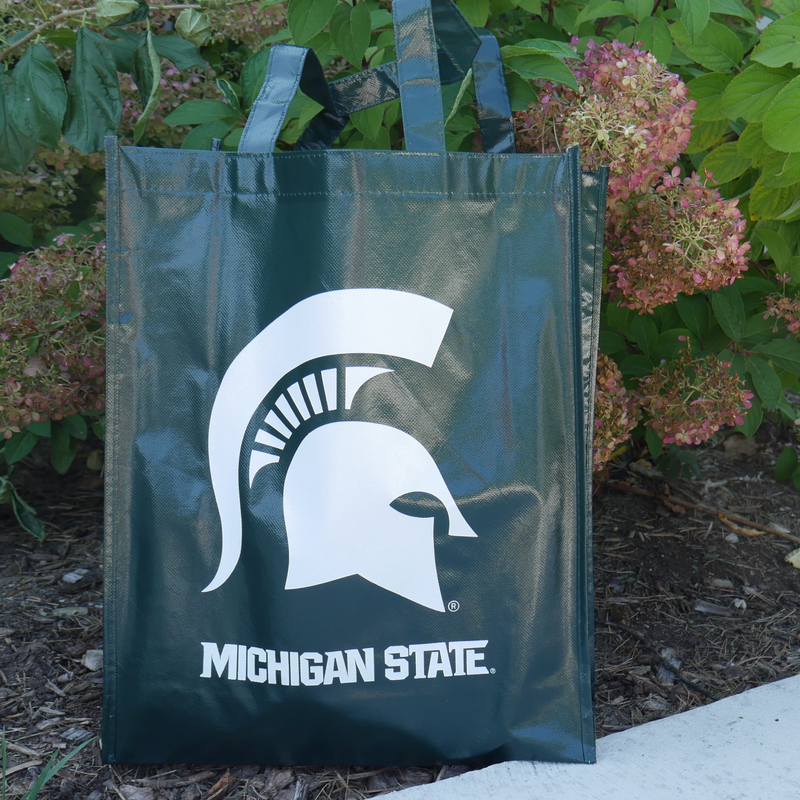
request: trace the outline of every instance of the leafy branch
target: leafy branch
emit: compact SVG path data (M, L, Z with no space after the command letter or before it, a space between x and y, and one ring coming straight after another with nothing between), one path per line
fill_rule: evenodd
M96 6L88 8L76 9L63 12L52 17L46 21L38 25L28 33L17 41L0 51L0 62L4 61L11 54L47 29L52 27L56 23L69 18L88 15L96 11ZM199 4L171 4L167 5L151 6L163 11L191 9L198 10L202 8Z

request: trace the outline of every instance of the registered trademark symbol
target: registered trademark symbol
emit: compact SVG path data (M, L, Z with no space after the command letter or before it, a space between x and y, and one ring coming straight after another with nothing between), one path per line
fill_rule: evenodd
M489 672L491 673L489 674L496 674L496 669L494 668L490 668Z
M455 600L453 600L448 603L448 610L452 612L456 612L459 610L460 606L459 602Z

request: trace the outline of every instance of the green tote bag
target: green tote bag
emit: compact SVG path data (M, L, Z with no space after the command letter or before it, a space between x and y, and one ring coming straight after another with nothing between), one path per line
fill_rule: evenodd
M590 531L591 426L605 175L581 173L577 148L553 155L517 154L499 50L493 36L472 29L449 0L394 0L397 61L327 85L313 52L284 44L273 47L265 82L236 152L120 147L114 138L107 145L109 228L104 758L110 763L481 764L510 759L580 762L594 761ZM406 145L403 151L329 149L351 112L400 96ZM485 153L446 152L440 85L461 79L472 66ZM324 106L291 152L274 152L286 110L298 87Z

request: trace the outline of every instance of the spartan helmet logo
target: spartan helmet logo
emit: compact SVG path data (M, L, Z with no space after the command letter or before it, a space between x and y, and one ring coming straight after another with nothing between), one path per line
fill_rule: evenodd
M282 503L290 557L285 589L300 589L355 575L433 610L444 611L434 552L433 519L407 516L390 505L403 495L418 492L436 496L448 512L450 536L476 537L461 514L430 453L412 435L383 423L333 419L314 428L301 440L286 470ZM353 289L328 292L302 300L266 327L234 359L223 378L211 413L208 444L211 478L222 526L222 554L216 575L204 591L216 590L230 577L241 555L242 515L238 471L245 435L254 413L287 373L305 363L328 356L367 353L404 358L430 367L434 362L453 311L434 300L404 292L380 289ZM249 485L262 469L274 469L295 430L312 417L336 410L341 397L348 410L358 390L369 380L391 369L350 365L344 369L326 369L303 376L279 395L265 416L249 454ZM344 392L340 391L338 376L344 377Z

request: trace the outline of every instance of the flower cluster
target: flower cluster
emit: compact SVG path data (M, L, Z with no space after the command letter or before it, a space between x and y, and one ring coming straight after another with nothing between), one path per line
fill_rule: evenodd
M687 87L677 76L663 68L649 52L629 47L616 41L599 45L590 40L582 62L575 73L579 91L546 83L538 101L526 111L516 113L517 146L520 151L556 152L578 143L585 168L593 169L606 164L610 171L608 193L610 217L614 216L618 204L633 195L642 194L655 184L660 175L675 162L688 143L691 133L691 119L696 103L687 99Z
M103 168L103 157L101 153L85 155L63 143L59 147L52 149L40 149L29 166L16 174L0 171L0 181L6 189L0 196L0 212L14 213L30 223L36 236L42 236L56 226L70 222L70 217L65 208L76 200L81 170L97 171Z
M650 417L647 423L665 442L681 445L702 443L708 440L723 425L741 425L744 421L743 409L750 408L753 394L745 389L743 381L736 375L730 373L730 363L718 360L714 355L692 357L687 344L680 357L658 368L640 381L637 394L640 404Z
M56 245L26 253L11 268L11 275L0 283L0 434L8 438L32 421L52 419L103 409L104 403L105 244L74 243L72 235L56 236Z
M621 444L626 441L641 415L636 403L636 399L623 385L622 375L613 359L598 352L595 404L594 456L594 469L598 470L616 454Z
M674 301L680 292L691 294L696 291L715 290L730 284L747 268L746 256L751 244L742 240L746 222L736 207L737 200L724 201L717 190L706 186L695 173L681 182L679 168L675 167L654 190L638 199L628 201L630 212L619 226L618 237L611 236L610 292L620 304L632 309L652 313L654 307Z
M284 26L286 11L283 4L262 8L262 4L257 2L239 5L227 4L218 10L206 10L212 32L211 42L219 42L229 39L253 47L259 45L269 36L275 33Z
M783 322L789 332L797 336L800 332L800 298L792 298L780 293L773 293L763 298L766 308L764 319L774 318L773 332L777 333L779 329L779 322ZM780 284L786 285L791 279L788 274L776 276Z

